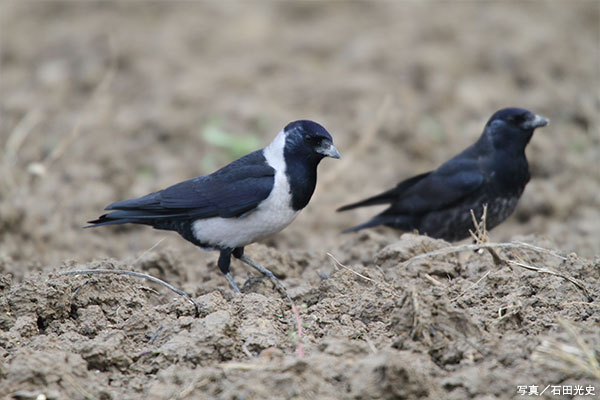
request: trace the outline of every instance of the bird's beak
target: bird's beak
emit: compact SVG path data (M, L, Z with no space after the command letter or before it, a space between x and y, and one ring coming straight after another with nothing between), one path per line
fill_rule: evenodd
M341 157L338 151L332 143L327 141L324 141L323 145L320 147L316 149L316 152L325 156L333 158L338 159Z
M526 129L534 129L540 127L546 126L549 122L548 120L538 115L535 115L533 119L531 120L526 121L522 126Z

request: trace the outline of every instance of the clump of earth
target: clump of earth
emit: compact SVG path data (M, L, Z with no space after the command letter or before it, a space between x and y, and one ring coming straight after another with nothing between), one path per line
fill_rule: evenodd
M547 398L581 398L600 393L598 362L600 350L600 174L599 97L592 89L598 86L598 2L539 3L239 3L235 2L169 3L93 3L4 1L0 6L0 104L0 397L19 399L172 399L195 398L236 399L506 399L542 393ZM175 234L135 226L82 230L108 203L141 195L213 170L269 142L288 121L305 118L319 121L330 131L343 158L320 164L317 189L309 205L289 228L264 242L246 247L247 255L279 276L292 298L292 304L240 262L232 262L232 273L244 293L235 296L216 266L217 254L200 252ZM402 179L430 170L475 141L492 112L506 106L522 106L550 119L550 125L535 132L527 151L532 177L514 215L489 233L489 239L498 258L469 241L450 243L382 227L344 236L339 232L379 212L372 207L338 215L335 208L390 188ZM199 316L187 299L148 281L121 275L63 275L67 271L98 268L131 270L153 275L188 293L198 306Z

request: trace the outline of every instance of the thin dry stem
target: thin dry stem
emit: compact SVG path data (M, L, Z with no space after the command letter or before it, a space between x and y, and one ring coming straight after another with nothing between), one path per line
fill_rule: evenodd
M0 189L6 193L14 189L16 184L13 168L17 161L18 156L18 152L24 142L34 128L43 118L43 114L39 109L29 110L12 131L4 146L4 159L2 165L2 174L5 178L0 181Z
M423 273L423 276L429 281L436 286L443 286L443 284L441 282L434 278L430 275L426 273Z
M191 383L185 388L181 391L175 396L169 397L169 400L173 399L176 400L188 399L193 392L197 389L201 388L207 385L211 382L209 378L203 377L198 377Z
M590 303L593 299L583 284L575 279L566 275L546 268L542 268L533 266L523 263L511 260L504 260L509 263L523 268L529 270L534 271L540 273L549 274L555 276L560 277L568 281L583 292Z
M569 302L565 302L560 304L561 307L563 307L571 305L582 305L589 306L593 307L600 308L600 304L596 303L585 302L579 301L573 301Z
M359 273L351 268L343 264L336 258L330 253L326 253L337 265L354 274L368 281L373 283L380 288L385 290L389 292L395 296L401 298L400 294L397 292L393 286L385 282L381 282L371 278Z
M411 330L410 334L411 338L416 339L421 333L421 328L420 330L421 325L419 316L420 314L420 305L417 292L415 290L411 290L410 294L411 296L411 300L413 307L413 318Z
M489 243L489 237L488 232L486 227L487 211L487 204L483 204L483 210L480 222L478 222L475 216L473 209L470 210L471 217L475 228L475 232L469 229L469 234L474 240L476 244L482 244ZM503 261L493 248L485 248L492 257L495 265L498 266L503 265Z
M232 362L225 363L219 364L219 367L225 370L240 370L244 371L261 370L265 370L271 368L265 364L260 364Z
M134 264L135 264L139 261L147 254L156 248L161 243L167 238L165 237L163 237L152 246L144 251L143 253L139 255L133 263Z
M117 58L114 49L114 45L113 41L110 41L112 51L108 66L103 76L94 89L92 94L83 106L82 111L69 135L65 135L61 139L44 160L43 160L41 164L46 170L63 155L68 148L78 139L81 133L81 128L92 107L96 101L110 85L116 73Z
M512 260L503 260L493 249L525 249L554 256L564 260L568 259L567 258L549 250L535 246L517 242L509 243L485 243L468 245L452 246L415 256L403 262L405 266L415 261L431 257L446 255L467 251L475 251L481 249L485 249L489 251L497 265L515 265L523 268L541 273L544 273L560 277L570 282L576 287L581 290L590 303L593 299L584 285L584 284L564 274L553 271L549 269L536 267Z
M584 341L582 337L575 331L574 327L565 320L559 318L558 322L567 333L574 344L564 343L552 340L544 340L533 353L532 358L535 360L543 360L554 364L554 366L571 373L582 374L600 380L600 361L596 358L594 350L589 347Z
M342 155L342 159L337 162L333 168L328 169L321 180L324 187L336 180L340 174L347 170L349 165L354 162L357 158L369 145L373 143L373 140L383 123L392 103L392 96L388 94L383 99L377 110L374 118L370 126L365 130L365 134L360 136L353 146Z
M483 204L483 212L480 221L478 222L475 215L473 210L471 208L470 213L475 230L475 232L469 229L469 233L474 240L477 244L488 243L489 239L488 233L486 228L487 208L487 204Z
M563 260L567 260L569 258L555 252L551 250L540 247L526 243L517 241L514 241L510 243L512 243L516 244L522 247L523 248L531 250L540 253L551 255L555 257L559 258Z
M582 351L585 356L588 365L593 372L596 378L600 379L600 364L594 353L586 344L581 336L575 331L574 327L565 320L559 317L558 321L559 323L575 341L580 350Z
M551 251L550 250L517 242L503 243L493 243L476 244L470 244L455 246L451 246L430 252L417 255L403 262L404 265L408 265L415 261L432 257L445 255L469 251L476 251L482 249L526 249L541 253L548 254L566 260L567 258Z
M244 343L241 348L243 353L249 358L253 358L253 356L247 347L245 343Z
M378 353L378 351L376 347L370 338L366 335L364 337L365 341L373 353L376 354Z
M121 270L92 269L91 269L86 270L76 270L59 273L59 275L69 275L92 274L105 274L124 275L142 278L147 279L151 281L159 284L169 289L179 295L184 297L194 306L195 312L195 316L199 318L199 307L195 301L186 293L178 289L164 281L160 279L147 274L133 271Z
M14 163L17 157L17 154L22 145L33 129L42 119L43 115L42 111L38 109L33 109L26 113L25 115L18 123L12 131L6 142L4 147L5 159L4 158L5 163L10 164Z
M483 276L470 286L453 299L451 299L451 303L452 302L456 301L461 297L467 292L475 287L482 281L490 274L491 270L488 270Z

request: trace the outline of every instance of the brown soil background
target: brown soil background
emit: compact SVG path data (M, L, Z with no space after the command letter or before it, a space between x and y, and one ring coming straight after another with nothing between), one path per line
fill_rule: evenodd
M519 398L516 385L592 385L600 396L600 382L592 367L600 352L600 134L600 5L597 1L499 2L180 2L48 2L4 0L0 4L0 291L0 394L3 398L144 399L216 398L221 399L500 399ZM241 152L266 145L288 121L304 118L320 121L332 134L343 160L326 160L320 165L318 187L309 206L290 227L265 243L248 246L247 253L282 278L300 309L303 355L297 356L298 334L294 314L268 282L252 282L241 297L233 296L215 264L216 254L200 252L174 234L137 226L87 230L80 227L111 202L140 195L216 169ZM595 300L591 304L575 286L561 278L516 267L495 266L489 253L464 252L404 262L414 255L450 246L445 242L383 229L342 236L338 232L375 214L377 208L337 214L336 207L385 189L406 177L431 169L474 141L491 114L501 106L523 106L551 119L551 125L536 132L527 151L533 175L514 216L490 233L492 242L518 240L551 249L567 258L520 249L499 249L500 256L571 276L584 284ZM123 277L64 277L57 272L87 267L121 268L149 272L190 293L202 308L195 319L188 302L144 281ZM250 143L237 149L208 142L202 132L214 128ZM234 261L233 275L242 284L253 272ZM370 280L335 265L327 252ZM560 359L561 350L590 369Z

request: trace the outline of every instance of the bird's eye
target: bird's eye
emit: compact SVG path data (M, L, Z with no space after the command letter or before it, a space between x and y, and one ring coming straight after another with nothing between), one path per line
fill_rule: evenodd
M513 117L513 121L518 124L519 124L525 121L526 119L526 115L522 114L518 114Z
M308 136L304 136L304 141L309 144L314 145L318 143L319 142L319 138L316 137L311 135L306 135Z

